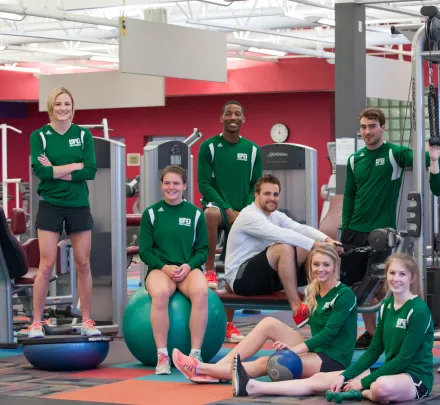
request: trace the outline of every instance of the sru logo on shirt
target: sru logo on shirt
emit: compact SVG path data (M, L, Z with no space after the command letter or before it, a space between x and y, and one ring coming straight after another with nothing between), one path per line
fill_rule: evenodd
M237 153L237 160L242 161L246 161L248 160L247 155L246 153Z
M187 226L190 227L191 225L191 219L189 218L179 218L179 225Z
M380 159L376 159L376 166L385 165L385 158L378 158Z
M323 309L328 309L332 307L332 302L326 302L323 307Z
M69 146L72 147L81 146L81 140L78 138L74 139L69 139Z
M406 319L399 318L397 319L396 328L406 329L407 325L407 323Z

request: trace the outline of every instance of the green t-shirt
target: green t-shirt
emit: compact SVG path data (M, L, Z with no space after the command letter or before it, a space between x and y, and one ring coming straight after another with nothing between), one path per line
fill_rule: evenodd
M246 206L250 204L254 201L254 188L258 179L262 177L262 165L260 151L259 147L254 143L240 136L239 141L235 144L227 142L221 134L203 142L200 146L198 158L198 184L199 190L202 195L202 204L213 203L224 209L232 208L235 211L240 211Z
M368 389L374 381L381 376L392 375L407 373L421 380L430 391L433 385L433 356L432 352L434 328L430 311L425 302L417 296L407 302L397 310L394 309L394 297L385 299L380 310L378 324L371 343L367 350L358 360L358 361L341 374L348 380L356 377L373 365L384 351L385 353L385 364L361 380L363 389Z
M430 177L429 179L431 192L436 196L440 196L440 173L434 174L430 173Z
M148 267L148 271L161 268L165 265L177 265L188 264L191 269L199 268L206 260L209 252L207 230L204 214L199 208L185 200L177 205L169 205L163 200L145 209L142 215L140 230L139 254L141 259Z
M370 232L378 228L390 227L396 229L396 210L402 181L403 169L413 165L413 151L405 146L397 145L386 142L374 151L364 147L350 156L347 163L347 171L342 214L342 230L348 229L360 232ZM429 153L426 153L426 164L429 165Z
M346 368L351 364L353 354L355 349L355 345L357 334L357 307L356 298L351 288L340 282L324 296L317 295L317 306L314 312L309 317L309 324L311 328L312 338L304 341L310 352L323 353L341 364Z
M92 135L89 130L72 124L69 129L64 135L60 135L49 124L33 132L30 137L31 162L31 166L35 174L40 181L36 192L46 201L56 206L77 207L89 206L89 192L86 180L93 180L97 171L94 144ZM62 166L74 163L84 163L84 168L71 173L71 181L53 178L54 172L52 166L43 166L38 160L39 155L46 155L53 166Z

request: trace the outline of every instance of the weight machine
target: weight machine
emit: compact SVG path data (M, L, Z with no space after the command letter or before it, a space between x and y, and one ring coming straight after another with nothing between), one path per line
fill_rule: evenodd
M411 215L407 221L409 226L408 235L414 239L414 256L422 270L420 285L423 296L431 310L435 326L440 324L440 278L439 257L440 247L438 234L439 230L438 199L431 194L424 184L425 166L425 61L428 65L428 87L427 102L429 125L429 145L440 145L439 107L438 92L435 87L434 76L439 77L440 47L440 13L436 6L422 6L421 15L427 17L425 24L415 33L412 43L412 66L411 89L412 98L411 133L412 148L414 152L413 169L413 190L407 195L412 205L407 209ZM432 199L432 220L428 224L425 219L430 215L430 211L426 212L426 202ZM426 241L432 239L432 246L427 246ZM440 340L438 335L435 340Z

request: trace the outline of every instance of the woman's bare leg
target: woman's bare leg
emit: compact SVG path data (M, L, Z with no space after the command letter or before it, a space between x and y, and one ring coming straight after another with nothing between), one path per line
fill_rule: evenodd
M317 394L326 392L334 381L341 373L339 370L338 372L322 373L318 373L310 377L310 378L287 381L275 382L263 382L250 379L246 387L249 396L260 395L292 396L304 396Z
M417 399L416 398L416 389L412 378L405 374L400 374L396 375L386 376L380 377L371 385L369 390L363 391L363 397L375 402L385 404L391 402L403 402Z
M297 332L287 325L275 318L270 317L266 317L256 325L254 329L231 351L216 364L226 364L229 366L236 354L240 354L241 359L244 360L252 356L259 351L266 341L269 339L273 341L280 341L292 346L294 346L304 342L304 338Z

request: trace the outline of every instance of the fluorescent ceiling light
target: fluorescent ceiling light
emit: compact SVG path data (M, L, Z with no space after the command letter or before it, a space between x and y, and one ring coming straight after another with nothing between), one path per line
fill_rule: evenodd
M72 56L78 56L78 57L90 55L90 52L80 51L82 50L70 49L62 49L42 48L36 47L34 48L25 48L22 50L26 51L37 52L42 53L59 55Z
M2 51L6 50L6 46L0 46L0 51Z
M335 20L327 18L319 18L316 22L319 24L329 26L335 26Z
M89 60L94 61L98 61L105 62L118 63L118 59L117 57L105 56L93 56L89 58L91 59Z
M199 0L205 3L207 3L222 6L229 6L232 2L233 1L216 0Z
M29 73L40 73L40 69L38 68L25 67L9 66L0 66L0 70L11 71Z
M252 47L247 50L250 52L265 54L273 56L285 56L286 54L286 52L275 50L260 48Z
M23 20L25 17L25 15L10 13L4 12L0 12L0 19L6 19L10 20L19 21Z
M60 67L56 67L57 72L58 71L75 70L81 70L88 69L88 67L82 66L58 66Z
M117 27L109 26L102 25L98 25L97 28L103 30L109 31L115 29L117 29Z

